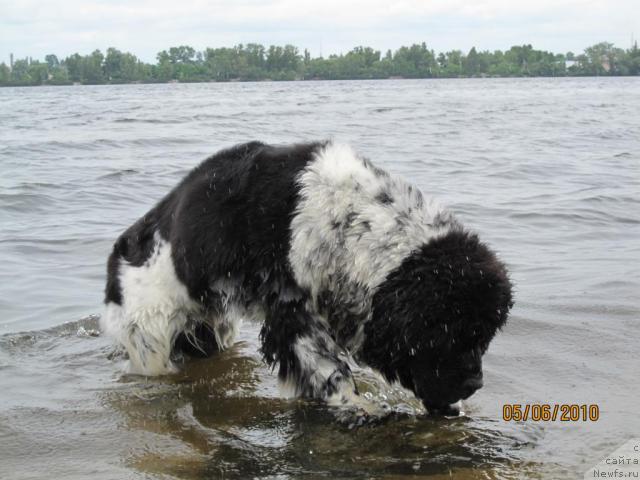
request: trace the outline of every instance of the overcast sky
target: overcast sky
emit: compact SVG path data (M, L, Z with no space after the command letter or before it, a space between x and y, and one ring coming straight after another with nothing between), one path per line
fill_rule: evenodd
M366 45L382 50L424 41L437 52L455 49L506 49L515 44L529 43L538 48L560 53L568 51L580 52L586 47L601 41L608 41L628 49L632 38L640 37L640 0L320 0L242 0L232 1L210 0L72 0L59 1L0 0L0 62L7 62L11 51L16 58L29 56L40 59L50 52L62 57L77 52L86 54L97 48L103 50L111 46L134 53L146 61L155 61L156 53L171 46L186 44L200 50L205 48L255 42L267 45L291 43L316 55L344 52L357 45Z

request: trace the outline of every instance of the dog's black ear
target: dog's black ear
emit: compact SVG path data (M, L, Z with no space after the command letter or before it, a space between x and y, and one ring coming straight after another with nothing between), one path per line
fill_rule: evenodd
M388 379L411 383L411 378L401 378L407 375L406 368L416 354L424 355L426 350L438 352L450 349L454 341L480 342L484 350L499 328L505 324L509 311L513 304L511 284L505 267L488 247L479 241L477 236L456 228L441 236L432 239L404 260L398 268L389 274L374 296L371 321L366 324L362 355L366 362L383 373Z
M438 323L448 324L454 328L468 329L472 327L481 326L489 332L494 332L504 325L509 311L513 306L512 287L506 267L486 245L478 240L477 235L457 229L427 242L415 256L410 271L414 276L418 275L425 279L433 295L425 300L423 307L430 310Z

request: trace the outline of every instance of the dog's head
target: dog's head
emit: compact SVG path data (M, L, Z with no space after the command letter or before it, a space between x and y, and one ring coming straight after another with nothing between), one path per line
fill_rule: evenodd
M433 239L405 260L400 267L393 271L374 295L372 319L365 327L365 340L362 351L365 361L382 372L391 381L396 380L415 393L431 413L446 412L450 404L469 397L483 385L482 357L496 333L505 323L512 304L511 284L505 267L496 257L475 235L459 230L452 230L448 234Z

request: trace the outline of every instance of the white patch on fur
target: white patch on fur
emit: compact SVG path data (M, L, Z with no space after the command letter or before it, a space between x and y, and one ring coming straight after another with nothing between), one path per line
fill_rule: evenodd
M338 365L318 352L317 347L317 340L312 337L306 336L298 338L294 345L293 349L298 360L302 374L307 380L313 392L320 392L327 381L336 370Z
M347 145L331 143L316 153L314 159L299 176L300 199L291 224L292 238L289 259L296 281L302 286L309 289L315 302L322 291L331 291L337 300L347 304L356 302L365 314L369 310L371 297L390 272L397 268L414 251L434 237L445 234L451 227L442 220L452 220L453 216L433 200L424 198L419 190L398 177L387 174L360 157ZM385 195L393 201L385 203L379 199Z
M459 412L459 416L465 416L465 414L462 410L462 402L463 401L459 400L458 401L450 405L450 408L455 409L457 409Z
M243 319L246 317L247 312L242 308L240 308L235 305L229 305L226 309L224 314L217 317L213 324L216 341L220 350L225 350L233 345L241 327Z
M186 287L177 277L171 255L171 245L156 232L154 249L150 257L143 265L138 267L122 262L119 268L119 278L123 301L122 306L112 303L107 304L105 314L101 322L103 330L124 346L129 355L129 372L147 375L158 375L174 372L175 368L170 359L172 344L177 334L185 329L189 313L197 311L200 306L189 297Z

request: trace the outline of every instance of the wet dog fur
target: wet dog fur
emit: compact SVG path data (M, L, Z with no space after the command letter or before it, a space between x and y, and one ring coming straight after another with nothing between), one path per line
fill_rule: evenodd
M216 153L191 171L171 192L118 238L109 257L103 330L128 352L130 372L156 376L176 371L175 357L179 352L207 357L232 345L242 319L261 321L261 351L265 361L278 369L279 381L297 396L321 399L331 404L351 404L359 398L349 365L349 359L370 367L415 393L430 412L446 412L449 405L469 396L482 386L482 358L496 332L505 324L512 302L511 285L506 268L493 252L451 214L407 182L380 169L346 145L327 141L276 147L254 141Z

